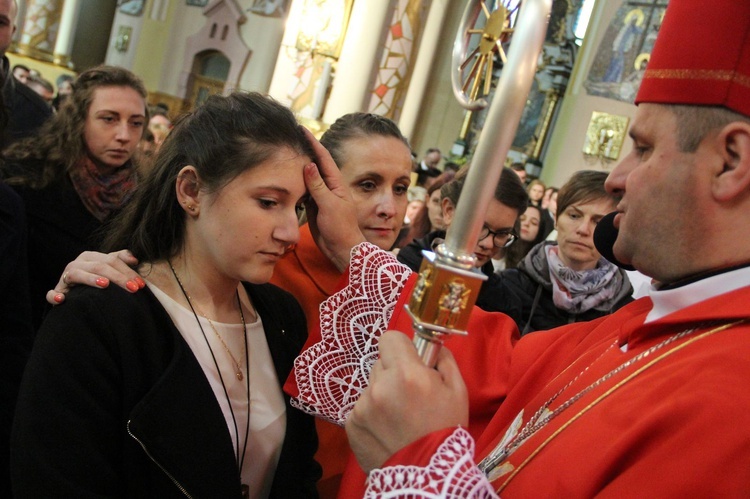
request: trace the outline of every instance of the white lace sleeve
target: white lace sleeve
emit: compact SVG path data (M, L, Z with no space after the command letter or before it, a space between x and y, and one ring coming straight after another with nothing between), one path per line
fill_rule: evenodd
M474 449L474 441L466 430L458 428L443 442L432 457L427 467L409 466L394 466L373 470L368 477L365 498L396 498L407 497L411 499L468 499L497 498L492 486L473 461Z
M386 329L400 294L412 270L397 261L394 255L368 243L362 243L352 249L349 276L349 285L323 302L320 307L321 340L300 354L295 361L294 374L299 394L292 402L293 406L339 425L343 425L355 402L368 383L370 370L378 355L378 339Z

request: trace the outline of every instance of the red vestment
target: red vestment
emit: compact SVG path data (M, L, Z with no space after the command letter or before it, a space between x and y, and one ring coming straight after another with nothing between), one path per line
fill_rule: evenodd
M518 341L507 317L475 310L469 328L469 336L452 338L447 344L455 356L470 393L470 432L450 428L431 434L399 451L379 470L372 471L368 483L370 497L391 494L422 497L488 497L499 488L503 497L590 497L595 495L668 497L677 496L750 496L750 397L744 384L750 377L750 324L733 322L750 320L750 278L746 269L716 276L711 297L687 306L675 306L673 312L644 324L653 302L645 297L602 319L532 334ZM545 404L554 415L490 472L491 484L474 464L487 456L509 432L511 440ZM401 293L388 328L411 331L411 319L402 309L410 293L413 278L406 286L392 287ZM347 470L339 497L362 496L364 473ZM355 256L350 274L356 289L384 272L362 276ZM360 306L368 300L353 301L351 293L334 305L337 317L345 314L350 302ZM743 287L718 295L735 282L740 272ZM476 440L476 460L469 432ZM390 282L399 283L402 278L390 276ZM508 432L515 421L517 430Z
M469 327L471 337L451 339L451 349L458 361L470 392L482 388L488 379L494 389L508 387L503 403L489 409L498 411L476 441L476 462L490 454L522 409L524 414L520 427L544 404L560 393L548 406L552 412L592 384L596 385L531 436L510 455L491 485L503 497L592 497L599 494L614 497L708 497L750 497L750 396L745 385L750 377L750 323L741 323L719 331L716 326L750 318L750 286L687 307L644 326L644 320L651 308L651 300L646 297L605 318L529 335L515 345L508 363L500 357L493 370L484 366L474 369L473 349L461 347L459 343L502 341L494 331L507 320L476 310ZM450 431L434 434L401 450L384 465L426 465ZM666 345L610 375L630 359L670 337L694 327L698 330ZM410 318L398 308L391 327L406 332L411 326Z
M308 326L308 338L304 348L320 341L319 324L319 307L322 302L340 288L341 273L319 249L313 239L309 226L306 224L300 227L300 240L277 264L270 282L291 293L300 303L305 313ZM323 473L317 486L322 498L335 497L345 465L348 446L345 431L340 427L329 423L320 419L316 419L316 430L318 434L319 444L315 459L322 465ZM294 389L287 384L284 390L294 395Z

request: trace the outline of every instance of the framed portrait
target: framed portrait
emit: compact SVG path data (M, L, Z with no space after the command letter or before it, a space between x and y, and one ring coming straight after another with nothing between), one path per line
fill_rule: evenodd
M144 5L146 0L120 0L118 4L120 12L130 15L135 16L139 16L143 13Z
M208 4L208 0L186 0L186 4L189 6L193 6L204 7Z

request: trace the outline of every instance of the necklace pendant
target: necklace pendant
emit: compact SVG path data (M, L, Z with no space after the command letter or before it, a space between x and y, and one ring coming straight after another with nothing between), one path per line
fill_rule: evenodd
M244 377L241 371L237 371L236 374L237 379L240 381L241 381L245 378Z

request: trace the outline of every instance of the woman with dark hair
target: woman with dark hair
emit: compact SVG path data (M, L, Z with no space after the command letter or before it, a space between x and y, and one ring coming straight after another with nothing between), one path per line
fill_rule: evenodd
M522 300L522 314L514 317L522 334L538 330L546 330L569 323L590 320L609 314L632 301L632 287L624 270L618 268L600 255L593 243L593 233L598 221L607 214L615 210L617 198L606 191L604 185L608 173L595 171L580 171L575 173L559 191L556 223L558 232L557 241L543 241L531 248L515 269L507 269L496 275L500 278L492 283L500 290L510 290Z
M322 136L321 143L328 150L338 166L344 183L353 196L359 230L369 242L384 250L391 249L402 226L407 204L407 191L410 183L411 154L408 142L392 120L370 113L350 113L339 118ZM317 228L305 223L300 228L299 238L286 249L286 253L279 259L270 282L291 293L300 303L305 313L310 334L306 346L319 342L320 304L338 289L343 270L329 260L316 244L314 234ZM57 289L48 293L48 300L61 303L69 283L86 284L90 286L107 287L111 281L133 292L138 290L137 280L128 266L138 263L127 251L122 251L108 255L86 253L67 267L66 278L58 282ZM323 475L318 488L322 497L335 497L346 461L346 436L342 428L321 420L316 420L320 442L320 451L316 457L323 467ZM296 389L293 375L288 389L293 393ZM115 248L130 247L125 239L120 246Z
M73 76L66 74L61 74L56 80L57 93L52 102L52 107L57 111L59 111L63 104L72 93L73 91L73 83L75 79Z
M545 240L547 236L553 229L544 215L543 210L539 207L530 203L523 214L519 218L519 223L520 227L518 240L513 244L504 250L504 263L506 269L516 268L518 264L534 246Z
M307 337L303 312L294 297L268 283L276 263L299 236L297 214L307 196L306 185L315 151L289 109L260 94L233 94L228 97L213 96L177 125L163 145L152 170L108 234L105 249L128 246L140 263L135 270L147 288L135 295L115 286L103 290L82 286L71 290L65 306L53 308L42 325L22 383L12 440L12 472L16 494L24 497L83 496L178 497L314 497L319 468L313 461L316 439L312 418L292 408L281 387Z
M504 168L495 190L493 198L490 202L474 253L476 267L489 278L482 283L476 305L487 311L499 311L515 317L520 311L520 304L512 294L498 291L491 283L495 278L492 257L505 248L515 244L517 219L524 211L529 201L528 197L517 175L509 168ZM441 203L446 229L430 232L422 238L414 240L399 251L397 259L415 272L419 271L423 257L423 251L434 251L436 247L444 241L447 229L452 222L466 178L468 167L465 167L456 174L454 179L441 187Z
M37 136L13 144L5 152L6 163L1 171L6 180L22 197L27 215L30 290L35 327L39 326L46 305L44 299L47 290L56 283L66 264L83 251L101 248L99 231L108 219L129 201L137 184L136 170L132 158L143 132L147 118L146 101L147 92L141 80L124 68L101 66L81 73L66 104L65 111L56 114L44 124Z

